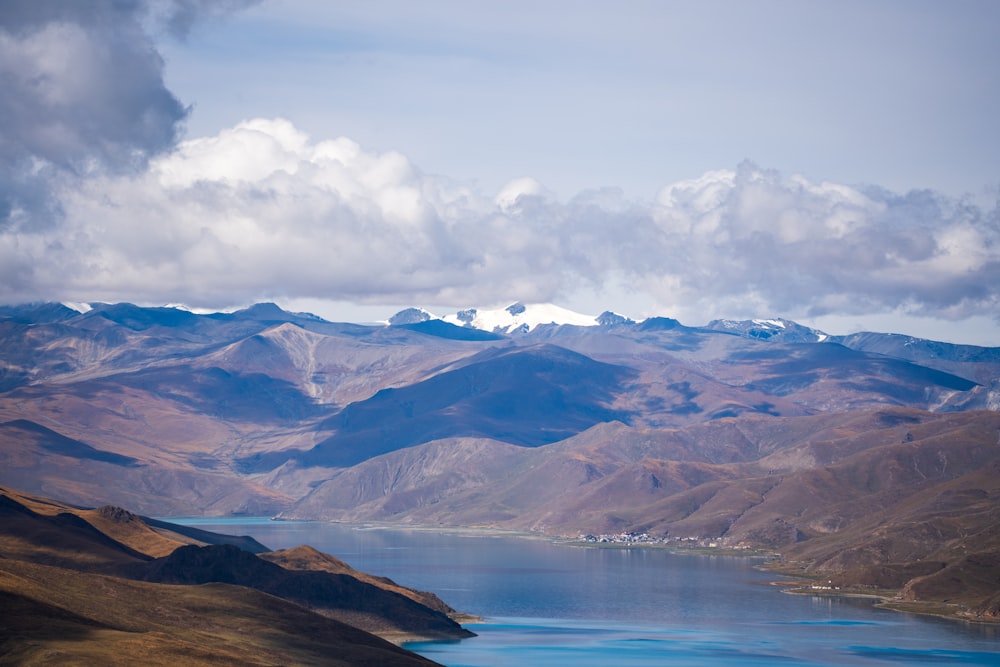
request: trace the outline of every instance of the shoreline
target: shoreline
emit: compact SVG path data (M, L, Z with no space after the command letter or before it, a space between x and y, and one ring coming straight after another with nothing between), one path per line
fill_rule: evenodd
M963 604L928 600L905 600L901 598L899 589L883 589L871 587L832 587L823 584L829 575L815 575L805 574L795 569L803 566L799 563L779 563L772 560L757 567L761 569L790 577L800 581L771 581L770 585L781 588L784 594L833 598L860 598L874 600L874 608L900 613L928 616L949 621L996 627L1000 627L1000 618L985 618L965 612Z
M483 526L465 526L399 523L378 521L346 521L331 519L312 519L271 517L267 520L279 523L283 522L298 523L322 523L338 525L361 531L370 530L394 530L420 532L435 532L449 534L464 534L473 536L496 537L517 537L527 539L558 540L563 538L536 531L507 529Z
M934 601L904 600L892 591L878 589L874 590L851 589L823 590L799 586L788 587L783 582L771 582L776 586L782 587L782 594L836 598L861 598L875 600L873 607L899 613L905 613L924 616L930 616L950 621L955 621L990 626L1000 626L1000 619L991 619L974 616L962 611L962 606L958 604Z
M398 530L447 533L480 537L514 537L522 539L545 540L562 546L604 549L660 549L675 555L707 555L764 560L755 567L799 580L785 582L775 581L770 584L782 588L781 593L825 597L842 597L869 598L875 600L875 607L898 613L906 613L986 626L1000 626L1000 618L985 618L964 612L962 603L900 599L898 590L853 587L833 590L813 586L831 575L807 574L801 571L804 564L784 561L781 553L773 550L705 546L655 542L594 542L536 531L517 530L480 526L451 526L370 521L358 522L323 519L279 518L270 516L269 521L310 522L335 524L359 530ZM464 622L477 623L485 620L477 617ZM410 638L403 641L423 641L427 639Z

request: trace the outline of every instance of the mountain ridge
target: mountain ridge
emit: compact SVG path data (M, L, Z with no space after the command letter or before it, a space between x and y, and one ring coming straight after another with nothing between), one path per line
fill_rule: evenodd
M151 633L176 651L189 642L210 662L228 656L226 634L218 634L218 627L230 624L281 628L258 643L249 638L250 650L241 661L256 665L249 653L280 651L266 664L281 664L302 651L313 654L307 664L343 664L321 654L330 650L376 664L434 664L378 638L456 639L473 635L450 618L459 615L433 594L407 589L389 580L358 572L340 560L306 546L274 553L250 538L239 538L146 519L116 506L85 509L0 486L0 595L8 604L0 608L0 621L4 627L3 651L6 656L18 651L34 652L41 646L66 655L100 654L117 644L104 636L79 636L61 630L60 620L77 629L84 627L131 631L137 639ZM134 644L123 651L131 664L162 664L164 653L147 654ZM155 614L140 608L155 598ZM310 636L311 630L326 638L319 642ZM290 621L281 621L275 614L286 614ZM264 598L280 599L278 606Z
M286 311L275 303L267 302L232 311L196 311L180 305L158 306L138 306L128 303L92 303L67 305L53 302L31 302L19 304L0 305L0 321L23 324L56 323L81 317L99 317L140 329L152 326L174 326L201 318L233 322L294 322L306 327L310 325L367 328L374 326L403 326L439 320L459 327L503 334L527 333L544 325L601 327L628 326L653 327L660 321L680 325L677 320L661 315L654 315L638 321L609 309L596 316L579 313L551 303L529 303L515 302L506 307L496 308L470 307L441 317L422 308L409 307L375 325L331 321L312 313ZM800 339L817 342L834 341L856 349L868 349L882 341L896 341L901 346L929 346L944 350L958 349L971 356L984 355L994 362L1000 354L1000 345L995 347L931 340L896 332L861 331L848 334L830 334L781 317L741 319L715 319L704 325L687 327L698 330L726 332L745 337L787 339L789 333Z
M451 323L416 309L378 326L335 323L268 304L222 315L106 303L84 313L39 304L0 311L0 482L88 506L127 505L141 514L294 517L529 530L555 536L645 531L661 539L688 538L707 543L780 551L818 575L901 582L945 570L968 582L996 548L980 526L1000 502L981 470L992 470L1000 450L1000 348L977 348L877 333L831 336L780 318L715 322L695 328L666 317L636 322L609 312L585 324L535 316L542 311L523 304L490 317ZM905 589L910 596L938 594L940 577ZM965 502L969 516L943 515L940 506ZM956 530L969 534L964 556L950 542Z

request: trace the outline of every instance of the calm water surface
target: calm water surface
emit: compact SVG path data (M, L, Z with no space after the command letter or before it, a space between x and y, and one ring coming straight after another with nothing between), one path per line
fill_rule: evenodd
M760 559L673 554L661 549L606 549L555 544L545 540L471 533L361 527L315 522L275 522L264 519L173 519L179 522L223 533L251 535L274 550L306 543L339 557L360 570L389 577L406 586L434 592L456 609L484 617L486 622L466 626L480 636L458 642L419 642L407 647L449 667L589 667L667 665L1000 665L1000 628L920 617L874 609L868 600L787 595L768 583L779 577L754 569Z

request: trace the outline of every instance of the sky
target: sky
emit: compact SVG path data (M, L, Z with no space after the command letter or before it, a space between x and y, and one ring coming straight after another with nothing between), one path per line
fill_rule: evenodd
M339 321L375 321L414 305L442 315L464 308L547 301L591 315L610 309L638 319L659 314L696 326L718 318L785 317L838 335L868 329L961 343L1000 346L1000 74L1000 4L990 0L879 0L820 2L784 0L475 2L379 0L348 4L314 0L3 0L0 17L0 303L121 301L224 311L265 300Z

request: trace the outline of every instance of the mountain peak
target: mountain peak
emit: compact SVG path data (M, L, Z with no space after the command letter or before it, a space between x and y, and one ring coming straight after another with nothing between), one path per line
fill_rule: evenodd
M505 309L510 315L515 317L524 313L526 308L522 303L516 302Z
M557 325L594 326L598 325L598 318L582 314L551 304L528 304L516 302L504 308L492 309L469 308L441 318L447 322L461 326L470 327L503 334L526 333L539 326L552 324Z
M424 309L411 307L400 311L388 319L388 323L394 326L416 324L434 319L439 319Z
M502 308L485 309L473 307L460 310L452 314L439 317L421 308L407 308L398 312L387 321L391 325L412 325L437 320L468 329L476 329L500 335L522 334L530 332L541 326L615 327L636 325L636 321L629 317L608 309L597 316L583 314L549 303L526 303L518 301Z
M635 324L635 321L628 317L612 311L608 310L599 315L596 319L598 325L607 327L628 325Z
M702 328L729 333L749 338L781 340L785 342L822 342L828 339L829 335L821 331L801 325L793 321L780 318L757 318L746 320L733 320L723 319L713 320Z

